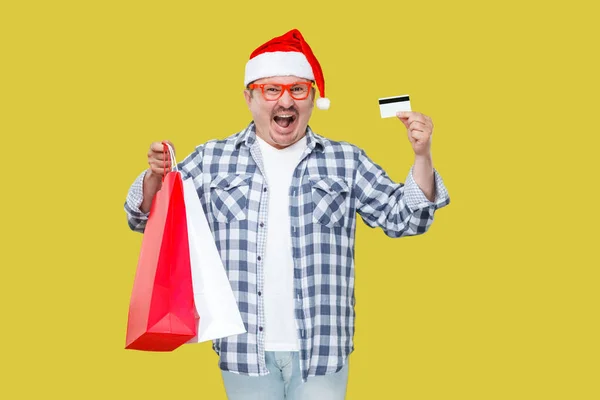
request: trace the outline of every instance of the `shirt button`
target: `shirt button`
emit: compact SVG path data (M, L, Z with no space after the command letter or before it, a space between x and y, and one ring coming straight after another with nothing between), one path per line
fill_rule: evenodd
M261 296L261 291L258 291L258 296Z
M265 192L267 192L267 188L266 187L262 190Z
M263 327L261 327L263 326L259 327L259 331L263 331Z
M264 227L264 223L262 221L260 224L260 227Z
M261 261L262 257L261 259L261 256L259 256L257 257L258 261Z

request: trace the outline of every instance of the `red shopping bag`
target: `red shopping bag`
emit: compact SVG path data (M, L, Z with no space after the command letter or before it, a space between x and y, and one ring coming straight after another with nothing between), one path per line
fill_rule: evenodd
M177 172L168 172L163 178L161 190L155 195L151 208L144 234L130 302L126 340L126 349L153 351L172 351L197 335L197 316L195 310L185 207L181 174Z

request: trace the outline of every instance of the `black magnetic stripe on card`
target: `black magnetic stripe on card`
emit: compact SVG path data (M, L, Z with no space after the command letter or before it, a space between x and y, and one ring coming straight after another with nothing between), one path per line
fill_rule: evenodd
M409 101L409 96L403 96L399 97L384 99L380 99L379 102L380 105L384 104L400 102Z

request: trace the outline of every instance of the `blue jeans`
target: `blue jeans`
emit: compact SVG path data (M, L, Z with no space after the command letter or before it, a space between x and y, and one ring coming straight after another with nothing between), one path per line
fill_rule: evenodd
M271 371L269 375L257 377L237 374L226 371L221 371L228 400L341 400L345 398L348 376L348 360L343 368L336 373L322 376L310 377L303 383L301 377L298 352L271 352L267 351L265 355L267 367Z

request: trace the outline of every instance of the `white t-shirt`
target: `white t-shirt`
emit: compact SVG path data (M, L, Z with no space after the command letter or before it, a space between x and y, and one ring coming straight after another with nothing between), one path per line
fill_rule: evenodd
M269 188L269 193L266 246L263 266L264 276L264 291L263 295L265 311L265 351L299 351L299 343L295 316L293 279L294 275L294 267L292 254L291 227L289 212L289 190L291 185L293 174L306 147L306 136L294 144L283 149L276 149L257 136L261 151L266 178Z

